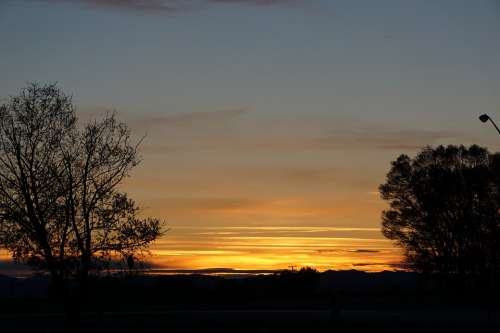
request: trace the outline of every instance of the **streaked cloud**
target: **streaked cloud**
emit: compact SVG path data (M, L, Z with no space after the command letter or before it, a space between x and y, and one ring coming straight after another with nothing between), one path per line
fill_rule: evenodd
M148 261L144 267L151 268L157 272L167 274L199 273L222 274L249 274L268 273L276 270L285 269L291 265L302 267L311 266L320 270L361 268L367 271L377 271L398 268L394 265L400 261L401 255L399 250L392 247L391 242L380 237L378 228L341 226L275 226L271 225L249 226L202 226L198 225L186 226L178 226L174 224L166 237L157 241L151 250L153 256ZM7 253L0 251L0 274L18 275L22 276L32 274L27 266L14 264Z
M145 151L155 153L169 152L226 151L237 151L253 153L277 152L282 153L317 151L368 150L410 152L415 151L429 145L447 144L474 139L470 134L458 130L427 128L416 128L408 126L398 128L372 120L363 122L345 121L334 116L326 118L310 115L298 119L287 115L277 118L249 107L239 106L215 110L203 110L137 115L118 112L119 118L132 125L135 132L146 133L155 137L146 141ZM327 167L297 167L283 166L278 169L253 167L241 171L243 176L254 176L298 182L320 181L325 182L331 181L335 174L345 174L344 170ZM83 119L91 119L110 111L104 107L94 108L86 108L79 112Z
M409 129L388 130L380 127L374 127L370 128L363 128L348 130L342 130L336 131L324 137L317 140L312 144L325 148L342 146L348 148L366 148L396 150L412 150L419 149L427 145L431 145L443 140L460 137L462 133L458 131L443 130Z
M204 212L216 210L250 209L261 206L263 202L257 200L233 198L202 197L168 197L163 200L163 206L166 208L177 209L182 210L182 209L199 211Z
M92 8L115 9L146 13L171 14L198 9L211 5L235 5L239 4L263 7L301 3L307 3L303 0L31 0L34 1L52 3L70 3Z
M265 116L257 115L262 123L255 122L255 118L247 122L243 116L250 113L246 107L226 110L201 112L189 112L167 115L155 116L151 115L141 118L138 123L142 124L153 131L166 126L171 131L162 135L176 140L166 140L150 148L156 152L176 150L185 151L216 150L235 150L251 152L279 152L284 153L305 151L342 150L360 150L399 151L404 152L417 150L429 145L445 144L466 138L466 134L461 131L405 128L399 129L388 129L383 126L376 126L347 128L322 122L318 118L316 132L305 132L301 130L300 124L290 123L286 131L279 132L273 121L264 122ZM281 169L279 177L298 180L324 179L331 177L333 168L295 168ZM248 172L256 173L268 171L260 169L253 169ZM283 119L281 124L287 124L287 119Z
M193 1L169 0L97 0L34 0L34 1L50 3L72 3L95 8L118 9L122 9L143 12L172 13L187 9L192 5L186 5L191 3Z
M296 3L301 2L305 2L302 0L209 0L210 3L229 4L244 4L248 5L267 6L279 5Z
M251 230L274 231L291 231L312 232L335 231L341 231L354 232L365 231L376 232L380 231L380 228L374 228L352 227L328 227L322 226L318 227L312 226L237 226L231 227L225 226L224 229L227 230ZM207 227L205 228L220 229L220 227Z
M234 109L226 109L224 110L187 112L178 113L163 115L152 115L140 118L139 121L146 124L157 126L187 126L200 124L207 125L207 122L215 122L217 123L233 119L250 111L246 108L236 108Z
M300 266L313 266L320 270L333 269L354 269L353 263L373 262L374 266L367 266L364 270L373 271L391 269L393 263L399 262L401 256L400 251L392 247L390 241L383 239L378 228L371 228L312 226L194 226L173 226L168 237L158 241L152 252L157 265L165 268L185 270L218 267L247 270L273 269L285 269L291 265Z
M357 267L365 267L376 266L380 266L380 263L374 262L360 262L358 263L352 263L352 266ZM392 267L393 263L387 263L386 265L390 267Z
M278 138L272 141L268 140L254 143L254 149L279 150L289 151L292 150L327 150L350 149L362 149L395 150L404 151L420 149L428 145L438 144L442 141L448 141L460 138L464 135L461 131L438 130L426 130L408 129L388 130L381 126L373 126L369 128L350 128L352 129L338 128L330 129L315 137L298 137Z
M270 274L278 272L280 270L254 270L250 269L244 270L239 270L231 268L208 268L204 269L157 269L151 270L156 274L199 274L222 275L244 275L265 274Z
M316 251L319 253L331 253L340 252L345 251L343 252L362 253L380 253L381 251L382 250L364 249L345 250L337 249L320 249Z

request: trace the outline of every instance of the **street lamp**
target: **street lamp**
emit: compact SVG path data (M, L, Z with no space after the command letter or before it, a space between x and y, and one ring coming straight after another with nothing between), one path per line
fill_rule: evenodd
M490 116L486 114L483 114L479 116L479 120L484 123L486 123L488 120L491 121L491 122L499 134L500 134L500 130L496 124Z
M493 125L499 134L500 134L500 130L496 124L490 116L486 114L483 114L479 116L479 120L484 123L486 123L489 119ZM493 295L495 288L494 277L494 273L492 270L490 273L490 284L489 288L491 292L489 294ZM488 321L491 325L492 319L492 315L491 302L488 307Z

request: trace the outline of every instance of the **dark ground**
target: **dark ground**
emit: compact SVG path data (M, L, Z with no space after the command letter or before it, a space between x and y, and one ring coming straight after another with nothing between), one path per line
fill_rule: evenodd
M110 277L95 279L87 296L87 301L81 308L80 328L82 332L318 332L326 331L415 332L500 332L500 313L496 297L488 290L466 290L444 285L434 278L423 277L413 273L396 272L368 273L353 271L317 273L313 271L302 271L263 276L225 277L199 275ZM48 280L44 277L17 279L2 277L0 281L0 332L77 332L75 325L66 323L63 306L50 300L47 294Z

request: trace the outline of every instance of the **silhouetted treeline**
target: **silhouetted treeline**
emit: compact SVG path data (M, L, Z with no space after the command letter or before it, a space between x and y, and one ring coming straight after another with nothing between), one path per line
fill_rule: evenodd
M127 276L113 276L94 278L90 281L92 293L87 296L88 303L82 307L83 311L128 311L134 309L152 309L241 308L312 309L336 307L345 308L401 308L437 304L468 305L479 305L499 299L484 291L476 289L467 291L446 288L436 276L426 276L408 272L392 272L370 273L358 271L330 271L319 273L311 269L306 269L299 271L284 271L276 274L240 277L227 277L203 275ZM57 302L47 307L43 304L50 303L46 291L49 282L44 276L25 279L0 278L0 298L9 299L2 307L1 312L38 311L36 303L40 305L40 311L58 310Z

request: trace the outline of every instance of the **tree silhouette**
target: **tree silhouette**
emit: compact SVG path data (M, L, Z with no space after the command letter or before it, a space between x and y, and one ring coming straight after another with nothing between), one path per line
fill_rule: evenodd
M82 126L78 124L71 98L63 93L54 84L44 85L29 83L18 96L11 97L7 103L0 106L0 245L10 251L16 260L49 272L54 286L60 295L65 293L65 281L71 279L85 286L90 272L101 269L120 256L125 259L146 250L148 245L162 234L162 223L156 218L139 219L137 205L116 187L139 162L137 146L131 143L131 134L126 125L117 121L113 114Z
M484 148L475 145L468 147L450 145L424 149L413 158L403 155L393 162L385 183L379 186L379 190L383 199L389 202L390 209L382 213L383 234L390 239L394 240L404 249L408 266L420 272L442 273L449 277L456 277L460 281L473 281L475 277L488 277L496 274L500 265L499 261L500 255L500 155L491 154Z

